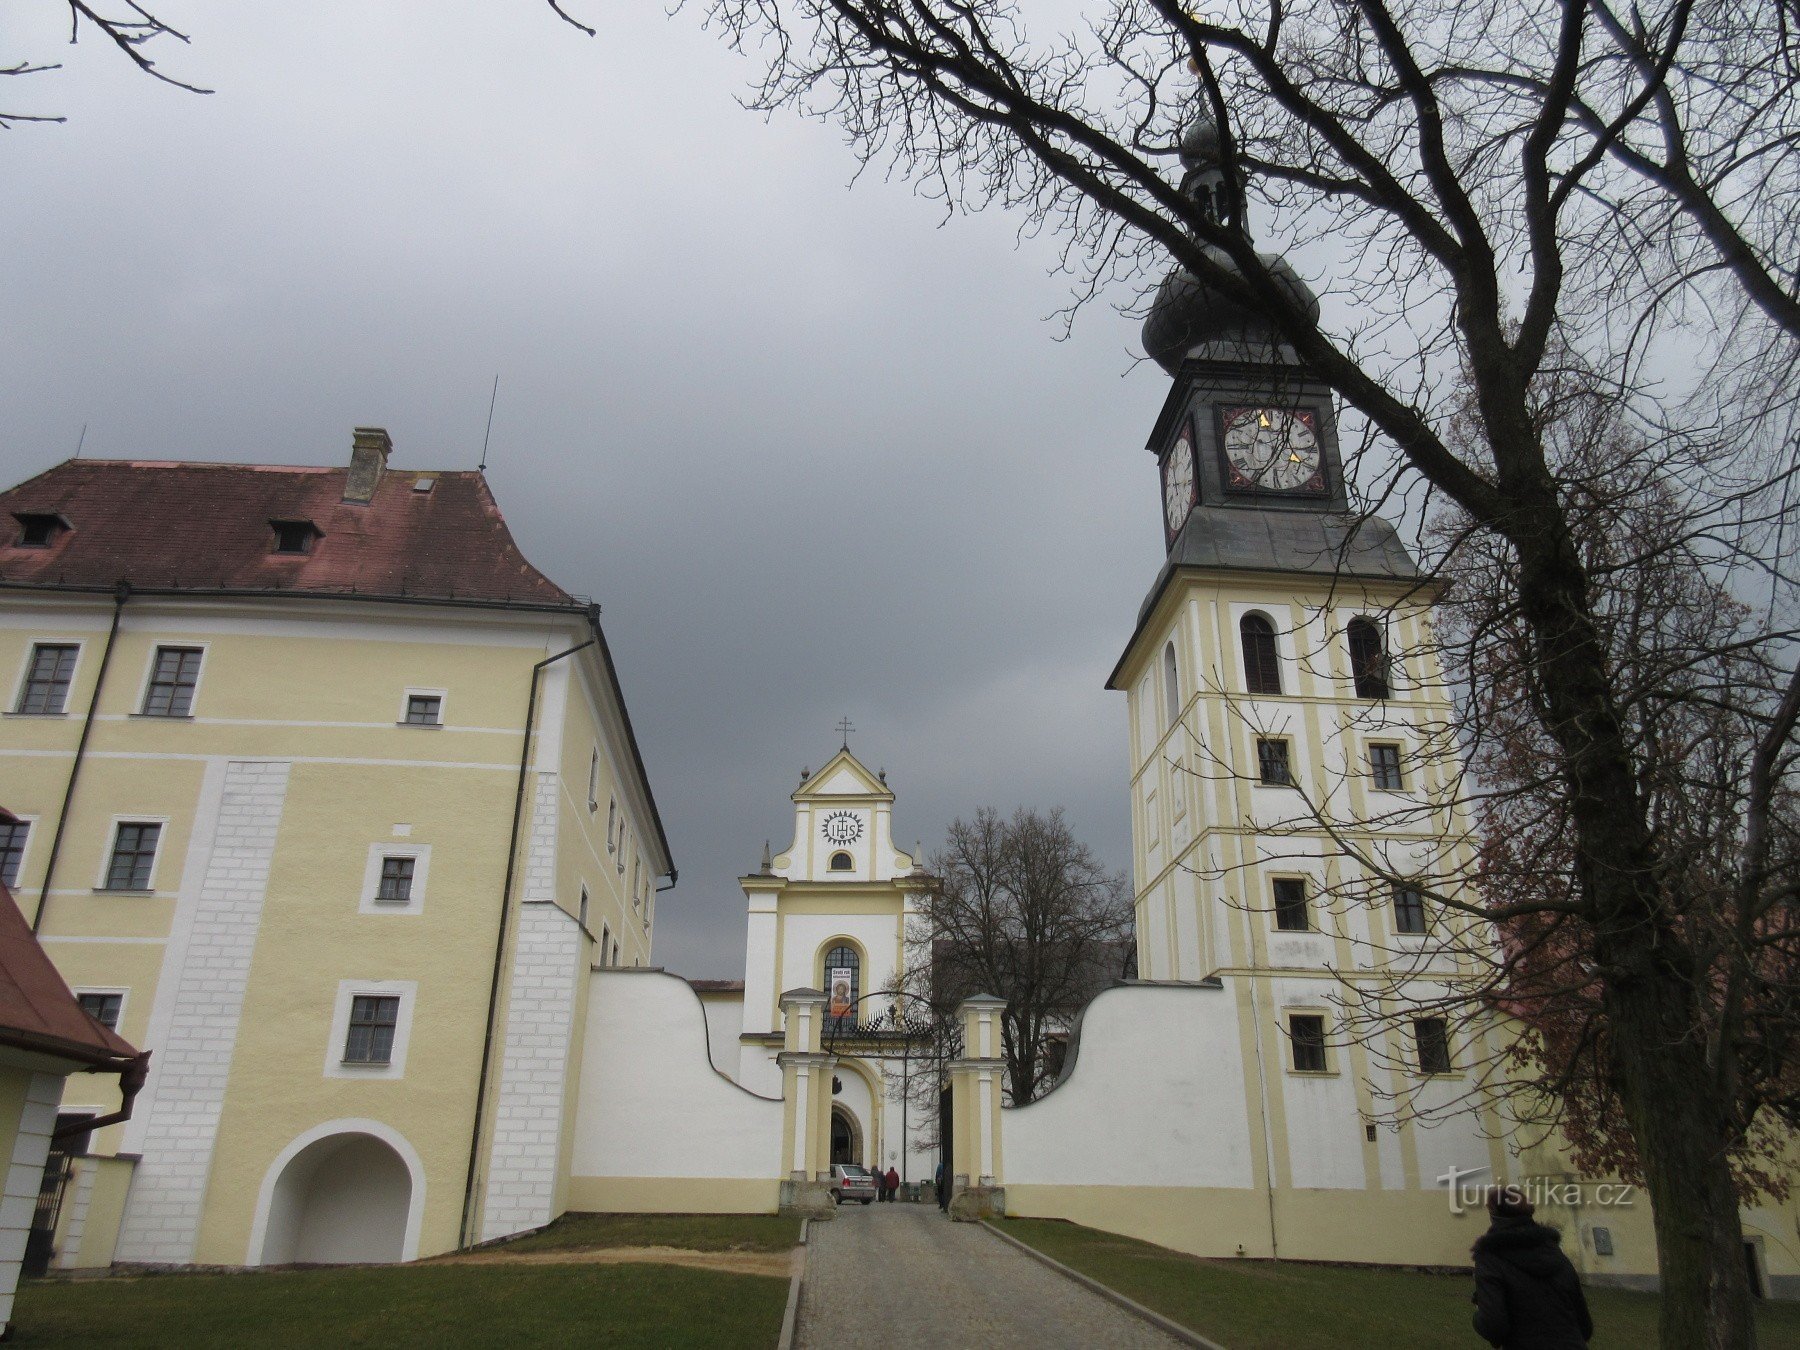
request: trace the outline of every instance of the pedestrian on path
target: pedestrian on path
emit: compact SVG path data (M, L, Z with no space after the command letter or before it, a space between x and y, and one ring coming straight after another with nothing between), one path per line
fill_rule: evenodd
M886 1199L891 1202L896 1200L900 1179L897 1171L891 1164L885 1175Z
M947 1211L948 1201L948 1185L944 1165L941 1160L937 1167L935 1177L935 1187L938 1205L941 1211Z
M1490 1188L1487 1199L1491 1227L1473 1246L1476 1310L1473 1321L1475 1331L1499 1350L1584 1350L1593 1333L1593 1324L1576 1272L1561 1248L1558 1230L1534 1222L1534 1207L1517 1186Z

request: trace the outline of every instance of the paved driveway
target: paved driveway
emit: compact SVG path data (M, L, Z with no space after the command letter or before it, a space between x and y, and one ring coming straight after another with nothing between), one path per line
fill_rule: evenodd
M1057 1347L1166 1348L1180 1343L1020 1252L976 1224L952 1223L931 1204L890 1203L842 1206L835 1221L811 1224L796 1343L805 1350L883 1350L887 1347L1017 1347L1040 1350Z

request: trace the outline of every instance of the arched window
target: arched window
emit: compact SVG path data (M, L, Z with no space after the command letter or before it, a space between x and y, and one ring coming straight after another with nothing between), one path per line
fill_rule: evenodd
M1385 699L1389 697L1388 660L1380 630L1376 624L1365 618L1359 617L1350 621L1347 632L1351 669L1356 697L1372 699Z
M857 1001L860 996L860 957L856 949L846 944L838 944L826 952L823 964L824 987L828 997L826 1029L854 1027L857 1021Z
M847 852L839 851L832 854L829 860L828 867L830 871L851 871L854 867L852 856Z
M1177 661L1174 646L1172 641L1165 645L1163 656L1164 693L1168 725L1173 725L1179 717L1181 705Z
M1247 690L1255 694L1280 694L1282 690L1274 628L1269 619L1260 614L1252 613L1244 616L1240 622L1240 629Z

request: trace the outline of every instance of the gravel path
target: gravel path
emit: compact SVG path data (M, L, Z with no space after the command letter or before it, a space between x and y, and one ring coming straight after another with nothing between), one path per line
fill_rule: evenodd
M811 1224L796 1343L803 1350L884 1350L888 1347L1019 1347L1023 1350L1051 1350L1055 1347L1168 1348L1179 1342L1006 1244L976 1224L952 1223L930 1203L841 1206L835 1221Z

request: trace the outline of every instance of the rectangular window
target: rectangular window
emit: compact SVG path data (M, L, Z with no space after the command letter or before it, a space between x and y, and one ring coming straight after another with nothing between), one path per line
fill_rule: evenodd
M599 950L599 958L602 965L607 964L609 959L609 949L611 945L610 929L608 925L603 922Z
M409 725L439 725L442 699L435 695L408 695L407 700L405 722Z
M404 904L411 902L415 865L415 860L410 857L385 857L382 862L381 875L376 900L386 903Z
M1327 1072L1324 1016L1316 1014L1294 1014L1288 1019L1294 1071L1301 1072Z
M607 845L609 853L616 851L615 833L618 823L618 815L616 799L610 799L609 804L609 818L607 830Z
M1399 744L1378 743L1369 745L1370 764L1374 786L1378 789L1390 791L1401 791L1403 786Z
M590 895L587 887L583 886L580 892L579 911L578 916L579 922L583 928L587 927L590 904Z
M1277 929L1285 931L1305 931L1310 929L1309 913L1304 880L1293 878L1283 878L1273 881L1274 912Z
M117 828L104 889L138 891L150 889L152 870L161 828L160 823L121 822Z
M1392 891L1396 931L1403 934L1421 935L1427 933L1427 923L1424 896L1417 888L1395 885Z
M158 647L151 679L142 710L143 715L152 716L185 717L190 714L203 654L200 648Z
M599 776L599 756L597 747L591 751L589 784L588 785L588 807L591 813L597 811L597 791Z
M61 714L64 710L79 647L73 644L35 644L32 649L26 680L15 711L27 714Z
M1285 739L1267 739L1259 738L1256 743L1260 781L1263 785L1280 786L1293 786L1289 754L1289 742Z
M25 822L12 823L0 822L0 882L10 888L17 886L30 825Z
M343 1058L345 1063L387 1065L391 1060L400 1002L399 996L357 995L353 997Z
M96 993L79 993L76 997L82 1010L109 1029L116 1029L122 1005L123 995L116 993Z
M1413 1020L1413 1028L1420 1072L1424 1074L1446 1074L1452 1072L1452 1067L1446 1022L1440 1018L1422 1018Z

